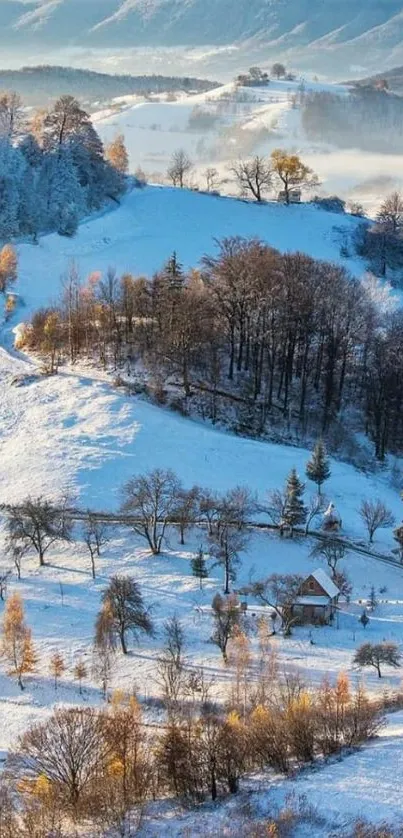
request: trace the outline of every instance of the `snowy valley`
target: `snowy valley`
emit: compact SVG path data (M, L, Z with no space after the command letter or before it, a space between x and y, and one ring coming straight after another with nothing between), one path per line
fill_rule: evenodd
M260 202L241 197L228 172L235 159L270 154L280 145L299 155L321 177L320 193L358 202L373 216L392 185L399 190L403 177L402 156L340 149L307 138L303 128L301 96L318 93L349 97L348 87L276 80L258 89L230 85L175 101L114 100L109 110L92 114L92 124L106 145L123 133L129 157L130 177L95 211L75 217L77 229L14 237L18 268L15 283L3 289L12 302L0 317L0 615L3 621L15 594L20 595L37 659L21 674L5 655L0 662L0 756L8 778L9 754L16 753L27 730L51 731L55 712L95 709L118 726L130 717L147 773L146 790L137 777L122 785L123 757L106 721L101 733L109 747L79 791L84 799L90 787L91 807L82 814L73 795L63 811L62 781L36 769L27 742L19 788L28 800L24 838L40 812L39 838L70 836L71 812L80 812L79 835L95 836L290 835L345 836L398 835L403 821L403 805L396 787L403 763L400 653L403 648L403 549L394 529L402 521L403 462L399 447L400 367L393 354L392 384L398 403L391 404L382 457L364 421L364 401L343 405L341 431L334 413L325 426L331 450L322 483L306 475L323 400L308 389L313 404L306 423L294 421L302 372L292 373L288 412L252 439L247 416L241 429L174 401L182 385L174 364L155 368L153 325L161 311L141 306L161 293L163 318L172 322L188 285L198 301L226 266L219 244L227 240L231 258L238 258L239 237L252 243L246 256L268 258L266 284L275 279L273 334L288 335L294 322L283 299L295 276L329 278L339 291L334 324L317 294L313 315L298 284L296 310L309 313L306 358L316 358L320 383L330 372L330 334L341 337L339 411L344 379L352 400L374 367L364 367L365 351L372 359L401 310L400 270L385 266L386 277L367 277L368 260L353 247L362 213L336 212L304 199L290 206L277 200L278 185ZM152 550L139 525L138 508L123 505L131 481L159 470L177 475L176 495L165 517L160 550ZM128 655L118 643L105 643L100 664L99 619L107 617L105 593L115 577L135 580L145 605L137 641L128 634ZM336 579L328 554L315 548L331 543L337 552L337 570L347 582L330 620L286 621L295 605L305 606L301 585L319 569ZM178 790L172 786L175 734L179 731L191 739L201 765L217 740L226 764L208 803L205 788L187 788L178 768ZM256 764L245 744L249 729L267 714L265 689L285 726L293 720L285 763ZM27 497L66 510L67 536L50 537L43 564L34 543L15 524ZM115 334L130 319L132 347L97 355L98 347L71 359L73 314L89 304L83 345L90 346L92 330ZM305 531L305 509L291 520L275 505L294 468L305 487L298 486L293 499L317 510ZM183 634L177 696L162 676L169 626ZM274 575L293 579L293 599L263 603L254 584ZM195 163L185 189L166 185L166 169L179 146ZM361 644L393 648L398 658L382 663L382 675L354 659ZM217 641L217 603L233 611L234 624L227 651ZM126 276L138 308L124 314L112 306ZM225 360L225 323L211 307L205 317ZM378 527L370 534L362 506L379 500L385 510ZM229 397L247 404L246 378L241 359ZM194 486L200 487L181 533L179 503ZM314 729L334 718L337 707L335 743L317 737ZM86 526L95 522L102 530L99 553L89 550ZM189 389L204 381L205 368L197 356ZM21 338L37 320L42 343L30 344ZM203 172L214 165L218 188L206 190ZM338 308L349 283L356 293L349 309ZM346 734L348 713L367 733ZM114 816L109 821L97 795L97 783ZM283 397L283 373L276 380L275 409ZM0 796L0 835L9 813ZM157 383L165 398L150 398L149 383ZM246 300L258 322L261 303ZM299 360L304 337L297 312ZM356 319L345 338L344 327L354 309ZM232 567L224 553L232 537ZM52 344L51 323L62 327ZM384 822L397 832L376 833ZM245 263L234 261L237 280ZM16 819L4 837L14 838ZM222 599L225 580L233 593ZM326 536L328 515L335 529Z

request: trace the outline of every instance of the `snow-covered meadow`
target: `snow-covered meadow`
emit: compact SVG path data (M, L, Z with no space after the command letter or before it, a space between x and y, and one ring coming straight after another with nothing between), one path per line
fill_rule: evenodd
M131 477L158 467L174 469L187 488L196 483L221 492L236 485L246 485L264 501L270 489L280 488L293 465L303 477L309 451L237 437L147 403L142 397L125 395L114 388L110 376L89 367L62 368L56 377L35 376L36 363L12 350L12 326L58 296L61 278L73 260L82 276L113 267L120 273L148 274L160 267L174 249L186 267L196 266L204 252L213 252L216 238L233 235L258 236L281 250L302 250L318 258L339 261L341 226L351 232L358 221L350 216L342 217L306 205L285 207L273 203L262 206L179 190L152 187L128 193L119 208L83 222L73 240L52 235L41 238L38 245L23 243L18 245L20 302L13 320L3 325L0 355L0 503L17 502L29 495L57 499L66 489L80 507L115 511L120 505L122 485ZM89 556L77 524L74 544L52 547L41 570L34 555L24 557L21 581L12 576L8 589L21 592L39 656L38 672L28 679L24 693L0 665L0 754L15 744L18 735L34 721L44 719L57 704L96 704L102 701L99 686L90 674L93 631L102 591L112 573L130 573L139 583L158 630L156 636L133 647L127 658L117 655L111 686L138 692L142 699L158 694L155 673L164 619L176 613L185 626L188 665L203 665L208 676L214 677L216 694L223 697L231 672L223 663L219 650L210 642L212 618L201 610L222 587L221 571L214 567L202 591L191 573L190 560L202 543L207 549L206 532L199 528L191 532L184 547L180 547L177 531L171 529L161 557L151 557L143 543L127 529L115 529L97 564L97 579L91 579ZM337 625L327 628L298 628L289 640L278 636L273 640L283 667L300 672L312 684L346 670L354 681L359 674L351 669L354 649L364 640L391 640L403 645L403 569L350 552L343 563L354 585L351 605L343 607ZM332 474L325 491L340 511L345 536L365 542L366 536L357 511L362 499L381 497L400 521L403 505L386 469L368 475L347 464L332 459ZM242 557L237 586L273 572L310 573L319 563L309 555L313 544L308 539L281 539L266 532L254 532ZM49 671L49 659L55 650L61 651L68 667L56 693ZM373 584L381 600L365 631L357 620ZM382 683L371 672L364 676L370 690L400 687L399 671L386 670ZM72 672L79 657L84 659L89 671L81 697ZM391 529L377 533L374 547L388 554L394 545ZM361 261L349 258L343 262L357 277L364 271ZM9 568L11 558L4 552L4 528L1 534L0 567ZM21 385L19 378L34 374ZM279 798L285 784L278 784Z
M204 169L212 166L216 168L221 182L219 188L225 194L236 194L237 189L230 171L231 164L238 159L257 154L269 154L276 146L296 150L320 177L323 194L336 194L361 203L370 214L375 211L383 196L403 184L403 157L399 155L366 152L358 147L344 150L318 142L314 143L306 138L301 121L301 109L299 103L301 92L328 92L343 96L348 95L348 88L341 85L313 81L301 77L294 82L272 80L267 88L238 88L230 83L208 92L191 96L178 96L176 101L142 101L137 97L121 98L114 103L115 112L98 112L93 115L95 126L104 141L109 142L117 133L123 133L129 154L131 170L135 171L139 167L158 183L165 176L171 155L178 148L184 148L196 166L189 180L205 189ZM207 128L200 119L201 114L211 121ZM192 122L192 117L197 112L199 119Z

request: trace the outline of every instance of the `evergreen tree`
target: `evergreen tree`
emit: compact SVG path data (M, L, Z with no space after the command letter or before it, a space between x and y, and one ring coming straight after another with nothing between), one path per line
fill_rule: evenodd
M176 251L174 251L164 267L164 275L168 281L171 288L179 290L183 287L184 281L184 275L183 268L180 262L178 261Z
M306 466L306 474L309 479L318 485L318 493L321 494L321 486L330 476L330 468L329 461L326 455L326 449L323 440L319 439L315 446L311 457Z
M367 614L365 609L363 609L362 613L359 619L359 621L362 625L364 630L369 622L369 618Z
M305 524L307 512L303 502L304 485L299 479L295 468L293 468L290 473L287 479L285 492L286 496L286 501L283 516L284 522L290 527L292 533L294 526Z
M378 604L378 601L376 597L376 594L374 585L372 585L370 590L370 594L367 603L367 607L372 611L370 612L374 611Z
M204 555L201 546L197 554L191 561L192 572L195 577L199 579L200 585L200 589L202 589L203 583L203 579L208 578L209 574Z

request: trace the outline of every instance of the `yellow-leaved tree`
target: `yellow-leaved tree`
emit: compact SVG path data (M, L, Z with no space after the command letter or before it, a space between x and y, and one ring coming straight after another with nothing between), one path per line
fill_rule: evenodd
M56 691L57 685L59 679L63 674L66 668L62 655L57 651L52 655L50 662L50 672L54 679L54 685Z
M124 175L128 174L129 166L129 161L127 152L124 141L124 136L120 134L115 137L115 138L106 148L106 157L110 164L119 172Z
M13 593L7 600L3 621L2 654L10 666L9 674L16 676L21 690L24 689L23 676L34 672L36 667L37 659L32 639L31 631L25 622L23 604L21 596L17 593Z
M291 200L293 190L303 188L310 189L319 186L319 180L316 174L307 165L303 163L298 155L289 153L282 149L274 149L271 155L272 173L277 179L284 193L284 203L289 204Z
M5 292L10 284L16 281L17 277L17 271L18 265L17 254L14 246L6 243L0 251L0 292Z

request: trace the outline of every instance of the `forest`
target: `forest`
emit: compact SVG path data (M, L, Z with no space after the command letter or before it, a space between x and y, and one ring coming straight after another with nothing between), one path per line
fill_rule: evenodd
M99 209L108 201L117 201L125 188L125 172L110 161L101 141L92 124L89 116L72 96L62 96L49 111L37 111L28 117L19 96L13 92L0 95L0 238L5 239L15 236L30 236L35 242L39 233L55 231L63 235L73 235L82 216Z
M302 124L308 139L315 141L326 142L341 148L359 148L365 151L389 153L401 153L403 134L403 98L384 90L378 90L372 87L357 87L351 91L349 95L342 96L327 92L316 92L302 95Z
M73 265L64 280L59 306L38 311L18 341L28 349L46 355L48 369L54 372L62 361L74 363L82 357L116 370L118 384L135 383L137 366L146 371L144 389L160 404L167 404L184 414L195 413L214 423L222 423L241 434L307 440L325 434L330 449L353 459L353 434L367 434L377 458L384 459L387 452L401 452L403 441L402 410L403 386L399 368L403 347L403 315L378 304L376 283L361 283L342 266L314 259L301 253L282 254L260 241L236 237L220 241L217 255L204 257L199 270L184 271L175 254L152 279L117 274L112 268L105 277L96 272L83 281Z

